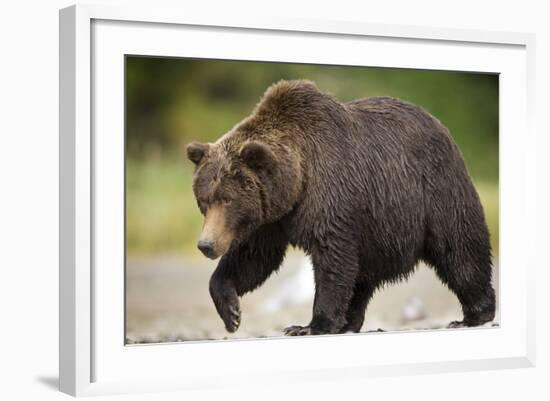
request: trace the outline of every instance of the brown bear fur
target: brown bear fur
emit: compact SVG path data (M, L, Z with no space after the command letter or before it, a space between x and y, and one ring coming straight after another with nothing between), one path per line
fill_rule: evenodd
M188 156L196 165L193 186L199 208L206 217L199 247L208 257L221 259L210 281L210 293L228 331L234 332L240 324L239 296L258 288L281 264L288 245L300 247L312 258L316 288L312 321L306 326L291 326L284 333L292 335L356 332L362 327L366 307L375 290L384 284L406 278L421 260L432 266L440 278L457 296L462 306L465 320L451 323L453 327L478 325L494 319L495 297L491 281L491 256L489 236L481 204L460 152L445 127L436 119L418 106L390 97L375 97L343 103L321 92L310 81L281 81L268 89L253 113L213 144L189 144Z

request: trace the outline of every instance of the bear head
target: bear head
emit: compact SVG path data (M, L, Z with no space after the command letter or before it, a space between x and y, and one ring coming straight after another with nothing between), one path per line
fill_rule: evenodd
M326 96L320 93L311 81L281 81L269 87L251 115L243 120L216 142L210 144L192 143L187 146L187 156L195 165L193 189L200 210L205 217L203 228L198 247L208 257L214 259L224 254L231 247L241 243L262 225L276 222L291 211L299 201L305 189L305 155L302 138L313 122L324 119L324 110L319 111L315 104L326 101Z
M290 211L297 198L299 166L289 150L283 146L277 145L271 146L264 141L239 138L239 134L234 134L227 140L223 139L213 144L192 143L187 146L187 156L195 165L193 181L193 189L199 209L205 218L199 241L197 246L205 256L214 259L226 253L230 247L238 245L262 225L274 221Z

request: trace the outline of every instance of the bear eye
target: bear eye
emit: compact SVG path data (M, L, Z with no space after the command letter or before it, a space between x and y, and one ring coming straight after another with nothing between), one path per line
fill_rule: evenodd
M230 199L224 199L223 201L222 199L222 204L225 206L229 206L232 202L232 200Z
M197 199L197 205L202 214L206 214L207 208L208 210L206 203L202 201Z

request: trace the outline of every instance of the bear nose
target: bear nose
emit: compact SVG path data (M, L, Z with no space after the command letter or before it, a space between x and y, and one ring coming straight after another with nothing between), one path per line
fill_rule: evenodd
M212 258L214 255L214 242L210 240L199 240L198 243L198 249L207 257Z

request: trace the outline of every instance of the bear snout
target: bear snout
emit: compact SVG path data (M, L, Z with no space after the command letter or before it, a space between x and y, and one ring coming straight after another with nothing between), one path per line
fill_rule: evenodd
M216 257L214 246L214 242L210 240L199 240L197 245L199 250L207 257L211 259L215 259Z
M233 240L234 236L231 230L227 228L225 207L218 205L212 207L207 211L202 232L199 238L198 244L198 249L207 257L211 259L215 259L224 254L230 246Z

